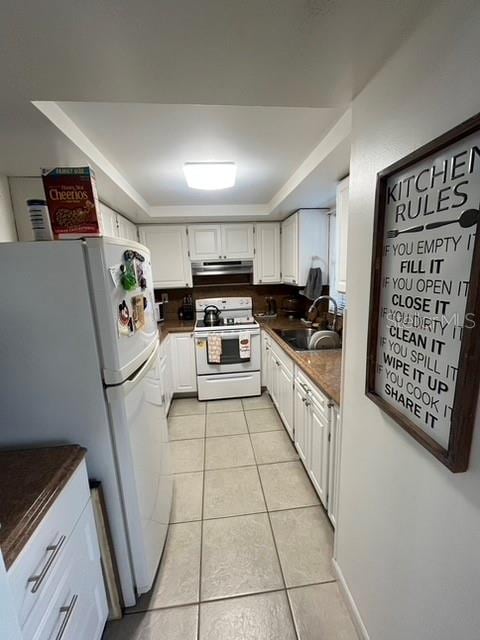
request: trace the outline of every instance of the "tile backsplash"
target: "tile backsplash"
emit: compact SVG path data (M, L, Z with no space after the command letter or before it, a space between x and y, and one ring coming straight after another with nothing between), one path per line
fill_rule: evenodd
M299 315L304 315L309 306L311 301L298 293L298 289L289 285L278 284L264 285L239 284L235 283L230 286L225 284L219 285L196 286L189 288L163 290L159 289L155 290L155 299L160 302L162 293L168 293L168 303L166 313L166 319L177 319L179 311L183 303L183 298L188 295L193 296L194 300L199 298L240 297L252 297L254 313L267 312L267 306L266 297L273 297L277 304L278 315L287 315L282 311L283 299L294 296L299 302ZM325 288L328 293L328 287Z

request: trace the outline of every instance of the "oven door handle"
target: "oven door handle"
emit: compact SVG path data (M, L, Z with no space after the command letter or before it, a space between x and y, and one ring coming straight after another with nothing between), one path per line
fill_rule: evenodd
M221 338L234 338L241 333L248 333L251 338L260 335L260 331L250 331L238 330L234 330L230 332L219 332L201 333L203 334L195 333L194 336L195 338L200 339L208 339L209 336L214 335L218 336Z

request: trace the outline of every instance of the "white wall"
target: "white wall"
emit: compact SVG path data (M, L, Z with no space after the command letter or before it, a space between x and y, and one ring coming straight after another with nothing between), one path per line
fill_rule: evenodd
M350 222L348 242L348 322L344 394L342 464L339 523L336 545L337 561L372 640L476 640L480 635L480 413L476 422L469 472L453 475L364 396L370 269L376 172L387 166L438 135L480 111L480 3L461 0L438 3L434 12L384 66L354 102L350 195Z
M9 242L17 240L17 236L13 214L11 201L7 176L0 175L0 242Z

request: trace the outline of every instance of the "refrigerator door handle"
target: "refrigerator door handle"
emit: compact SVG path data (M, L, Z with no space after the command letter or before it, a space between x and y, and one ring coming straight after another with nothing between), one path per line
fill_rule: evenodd
M133 373L130 377L126 379L124 383L117 385L112 385L116 388L121 389L124 395L126 395L136 386L141 382L150 369L153 362L157 359L159 348L159 343L157 342L156 346L146 361L142 365L142 366Z

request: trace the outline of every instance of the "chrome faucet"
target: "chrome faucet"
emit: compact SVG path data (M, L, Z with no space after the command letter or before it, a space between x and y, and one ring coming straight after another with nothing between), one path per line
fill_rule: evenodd
M332 323L331 330L335 332L337 316L338 307L335 299L330 296L326 295L321 295L313 301L308 311L309 313L315 310L319 302L323 300L327 300L332 301L334 310L334 317Z

